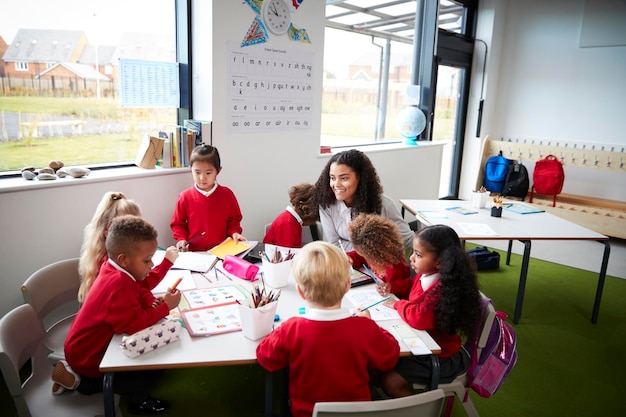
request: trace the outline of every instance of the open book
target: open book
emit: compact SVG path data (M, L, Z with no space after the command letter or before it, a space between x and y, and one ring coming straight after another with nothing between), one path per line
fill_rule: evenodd
M241 325L238 306L238 301L248 299L248 292L238 285L229 285L220 287L196 289L182 292L185 305L181 311L181 316L190 335L193 336L205 336L241 330Z

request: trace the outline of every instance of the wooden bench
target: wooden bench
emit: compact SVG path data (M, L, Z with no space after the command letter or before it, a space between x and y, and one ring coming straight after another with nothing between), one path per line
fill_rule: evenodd
M484 167L487 160L490 156L497 155L501 150L504 157L516 160L521 153L524 164L535 162L549 154L557 156L565 166L575 166L593 169L600 169L626 173L626 154L622 151L613 151L566 148L551 145L531 144L498 140L493 140L488 137L484 140L480 170L477 181L477 188L481 186L484 176ZM556 207L552 207L553 197L535 194L532 204L540 207L546 211L607 236L626 239L626 201L620 201L581 195L562 193L557 196ZM530 182L532 187L532 177Z
M56 132L58 136L63 136L62 127L71 127L71 135L82 135L83 131L84 121L82 120L73 119L71 120L45 121L35 122L21 122L20 125L22 137L31 137L35 138L39 137L44 128L48 128L50 135L48 136L54 136L56 127Z

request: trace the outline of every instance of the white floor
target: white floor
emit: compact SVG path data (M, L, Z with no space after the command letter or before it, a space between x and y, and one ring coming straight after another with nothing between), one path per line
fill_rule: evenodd
M573 267L599 273L601 265L604 248L604 244L593 241L532 241L531 246L531 258L539 259ZM619 239L612 239L609 241L611 249L607 271L607 275L626 279L626 241ZM506 251L508 246L508 241L473 241L472 242L492 248ZM520 254L523 252L523 243L514 240L513 247L513 253Z

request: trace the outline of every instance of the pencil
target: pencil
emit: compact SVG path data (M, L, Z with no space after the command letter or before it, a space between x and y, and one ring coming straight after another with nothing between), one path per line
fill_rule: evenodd
M365 311L387 300L391 297L389 296L387 296L365 307L360 309L361 312Z
M383 285L383 281L374 274L374 273L367 265L363 264L363 268L365 269L365 272L373 278L376 284L380 286Z
M209 283L213 283L212 282L208 276L201 272L200 271L200 275L204 277Z
M232 277L231 279L228 275L218 268L216 268L214 269L218 271L218 272L229 280L232 281Z
M346 255L346 256L350 262L350 258L347 254L341 241L342 240L338 240L339 245L341 249ZM350 264L350 268L351 274L354 274L354 269L351 263Z
M158 249L164 251L166 251L166 248L159 246L158 245Z
M179 277L169 289L170 293L174 293L174 290L175 292L177 286L179 285L183 278L181 277Z
M201 233L188 240L186 243L186 247L187 246L191 243L206 234L204 233L206 232L201 232Z

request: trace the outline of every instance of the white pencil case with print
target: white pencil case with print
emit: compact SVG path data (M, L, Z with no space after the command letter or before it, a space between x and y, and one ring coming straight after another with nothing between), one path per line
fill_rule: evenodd
M181 328L181 323L176 319L169 319L127 336L123 337L121 345L122 350L126 356L133 358L144 354L177 341L179 339Z

